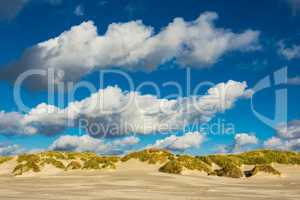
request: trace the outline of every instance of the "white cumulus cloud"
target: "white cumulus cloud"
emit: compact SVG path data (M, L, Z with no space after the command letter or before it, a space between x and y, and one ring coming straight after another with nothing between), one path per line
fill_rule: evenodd
M234 138L234 142L232 146L227 148L230 151L228 152L233 152L237 153L238 152L250 150L252 149L254 145L257 145L259 141L257 137L253 134L245 133L237 133Z
M156 33L153 27L144 25L142 21L140 20L123 23L113 23L109 25L106 31L103 35L99 35L97 28L93 21L87 21L75 26L56 37L37 44L29 48L25 51L20 59L11 64L2 73L2 78L14 80L21 73L29 69L48 69L63 70L66 76L56 75L55 81L75 81L86 74L94 70L115 67L127 70L135 70L152 71L162 64L173 60L180 65L185 66L191 66L199 68L210 66L218 61L224 55L229 52L236 51L251 51L259 48L259 32L250 29L240 33L234 33L231 29L217 28L214 23L218 16L215 12L205 12L193 21L186 21L182 18L175 18L173 21ZM38 85L47 85L47 81L41 78Z
M181 136L172 135L160 140L157 140L151 147L166 149L174 151L184 151L188 149L194 148L198 148L203 142L205 138L201 133L197 132L188 132Z
M4 112L0 112L0 133L5 134L25 134L30 135L39 133L46 134L52 134L59 133L69 127L82 128L88 127L88 133L95 137L102 136L115 136L126 135L131 133L148 134L166 131L179 130L190 124L199 124L206 123L212 119L218 113L223 112L233 107L237 100L250 97L246 82L237 82L231 80L225 83L220 83L209 89L205 95L199 96L193 96L169 100L152 95L143 95L137 92L124 92L116 86L103 89L80 101L71 102L67 107L63 109L43 103L34 108L29 112L25 114ZM90 127L96 128L91 130Z

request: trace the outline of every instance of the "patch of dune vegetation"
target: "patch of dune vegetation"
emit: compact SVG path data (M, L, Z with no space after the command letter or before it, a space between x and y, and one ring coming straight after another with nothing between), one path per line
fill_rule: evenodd
M173 160L175 156L173 154L166 150L151 148L153 149L148 149L141 151L130 153L122 158L121 161L124 162L125 162L131 159L137 159L143 162L146 162L150 164L161 164L165 163L170 160Z
M168 162L161 167L159 169L160 172L166 173L177 174L181 174L182 170L183 172L183 167L181 163L176 160L172 160Z
M45 158L41 161L40 165L43 166L47 165L45 164L51 165L57 168L61 169L65 169L65 167L63 163L62 162L51 157L49 158Z
M250 165L263 164L269 164L273 163L286 164L300 165L300 154L295 152L282 151L268 150L256 150L258 151L254 151L242 153L238 155L234 155L234 157L238 158L244 164Z
M69 170L77 170L82 168L82 165L77 161L71 161L66 167L66 171Z
M192 170L196 170L205 172L210 173L211 171L211 169L209 165L204 162L200 159L199 158L186 155L182 155L182 156L179 155L178 157L171 160L161 167L159 170L161 172L176 174L181 174L184 169Z
M281 175L281 173L273 167L270 165L256 165L253 169L249 171L245 171L245 176L248 177L254 176L258 174L260 172L261 172L273 175Z
M0 165L13 159L12 157L0 157Z
M56 159L60 159L62 160L67 159L67 158L64 152L50 151L46 151L48 152L43 152L39 154L41 157L51 158Z
M211 175L215 175L225 177L235 178L239 178L243 177L243 173L241 169L236 165L232 164L228 164L226 165L220 169L217 169L210 173L208 174Z
M116 169L116 163L120 160L119 158L115 156L107 157L97 157L97 156L89 159L84 162L82 170L83 169L92 169L96 170L101 169Z

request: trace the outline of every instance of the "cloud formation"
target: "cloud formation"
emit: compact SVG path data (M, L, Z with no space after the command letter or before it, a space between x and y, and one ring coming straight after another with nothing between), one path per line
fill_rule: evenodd
M286 150L299 151L300 149L300 120L295 120L291 121L286 124L279 124L276 130L277 135L269 139L264 142L264 146L265 148Z
M62 132L69 127L84 128L86 132L95 137L127 135L131 133L148 134L167 131L180 130L190 124L201 124L206 123L212 119L217 113L224 112L233 107L237 100L249 97L252 93L247 87L246 82L238 82L230 80L226 83L220 83L208 89L207 94L200 96L193 96L169 100L152 95L142 95L137 92L124 92L116 86L103 89L80 101L71 102L67 107L63 109L43 103L34 108L26 114L0 112L0 133L5 134L21 134L30 135L39 133L44 134L53 134Z
M46 69L64 70L65 76L57 75L55 78L56 82L63 81L75 81L94 70L110 68L114 67L127 70L132 70L153 71L159 66L170 61L174 61L178 64L184 66L192 66L198 68L208 67L217 62L221 57L227 53L235 51L245 52L259 49L259 31L255 31L250 29L240 33L235 33L229 29L219 28L215 26L214 22L218 17L217 13L211 12L205 12L193 21L186 21L182 18L175 18L173 21L156 33L153 27L144 25L141 20L110 24L103 35L99 35L95 24L91 21L87 21L64 32L59 36L37 44L29 48L25 51L20 59L8 65L5 71L1 72L4 78L15 80L18 75L29 69ZM46 80L40 80L39 84L47 84Z
M226 154L227 153L240 153L240 152L252 150L259 142L258 138L254 135L256 134L242 133L237 133L234 138L234 140L232 144L230 145L221 145L217 146L216 151L216 153Z
M253 134L244 133L240 133L235 135L233 149L232 151L234 152L238 152L246 150L250 148L251 148L252 145L254 145L258 144L258 140L256 136Z
M19 154L23 152L23 151L20 146L15 144L13 145L8 145L0 144L0 156L11 156Z
M156 148L167 149L173 151L179 151L181 152L187 150L187 149L196 148L200 147L200 146L203 142L205 138L201 133L197 132L187 132L189 133L185 133L185 135L181 136L172 135L163 139L159 140L156 141L155 144L154 144L150 146Z
M88 135L78 136L65 135L60 137L51 144L49 148L52 150L63 151L69 151L84 152L88 151L95 152L98 154L109 155L113 155L111 154L117 155L122 154L128 150L134 145L139 143L139 139L138 138L133 136L127 137L107 143L100 139L96 139Z
M300 138L300 120L294 120L292 121L291 121L286 124L280 124L276 127L277 135L282 138L289 139L291 139Z

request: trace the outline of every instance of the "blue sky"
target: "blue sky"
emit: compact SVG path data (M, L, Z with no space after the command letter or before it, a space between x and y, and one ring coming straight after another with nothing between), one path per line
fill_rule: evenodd
M275 148L293 150L300 150L300 122L299 103L300 70L298 65L300 57L300 4L298 0L255 1L245 0L228 3L228 1L192 0L178 2L172 1L88 0L14 0L0 2L0 53L0 89L1 93L0 104L0 153L6 155L20 152L49 149L64 150L92 150L102 153L123 153L129 150L153 146L186 153L201 154L220 152L231 152L256 148ZM234 80L233 86L240 90L244 81L248 84L232 100L232 105L222 111L214 111L213 115L208 115L209 120L198 122L199 126L210 126L221 121L222 124L234 126L234 132L226 133L214 133L186 124L177 130L147 131L134 130L122 132L116 136L100 137L89 137L87 132L80 131L77 126L60 128L60 118L55 115L32 116L29 111L20 110L14 96L15 78L25 71L32 69L41 69L46 70L51 68L62 69L67 76L60 81L78 83L84 81L90 83L97 89L104 89L113 100L117 99L105 88L113 85L124 99L127 93L137 90L138 86L148 81L156 84L160 92L160 97L150 85L139 90L140 97L152 95L161 100L166 100L171 104L179 98L167 98L176 91L173 87L164 87L165 82L174 81L183 89L182 97L189 98L193 96L188 88L194 89L201 83L208 81L215 84L226 83L230 80ZM62 110L75 101L90 99L91 93L86 89L77 89L74 100L69 100L67 93L54 93L55 102L48 102L49 93L43 80L36 79L22 86L21 95L26 106L33 110L43 103L54 106ZM258 118L251 108L251 100L258 113L273 120L276 110L275 91L287 89L287 119L283 128L280 120L271 125ZM108 73L102 85L99 76L104 69L116 69L127 74L133 82L134 88L130 88L123 76ZM273 85L246 98L245 93L253 89L259 81L269 76ZM286 67L287 71L287 83L277 86L273 86L274 80L273 73ZM94 122L107 125L107 120L116 119L114 115L106 118L95 111ZM180 18L177 28L165 33L168 28L175 24L175 18ZM198 120L207 116L202 113L194 113L193 119ZM131 116L133 111L128 111L127 116L137 122L140 115ZM208 94L208 87L204 87L198 95ZM63 42L52 44L51 39L57 37ZM177 116L185 119L190 117L188 112ZM128 27L127 32L119 34L121 27ZM56 100L59 95L63 96L63 105ZM153 102L140 102L145 108ZM78 26L78 34L69 30ZM152 114L152 120L162 119ZM108 27L116 27L111 29L111 36L107 31ZM117 120L131 121L118 116ZM81 110L80 116L89 115ZM187 73L190 73L190 81L187 80ZM169 119L173 115L163 115ZM138 42L139 36L144 41ZM135 57L124 57L123 54ZM27 131L33 127L35 131ZM202 22L197 24L198 18ZM226 45L219 45L225 41ZM179 45L174 44L179 41Z

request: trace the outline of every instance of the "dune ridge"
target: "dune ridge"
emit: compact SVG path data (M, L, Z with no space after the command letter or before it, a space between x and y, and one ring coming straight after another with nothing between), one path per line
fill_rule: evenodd
M274 168L274 164L296 165L300 165L300 154L296 152L265 150L252 151L239 154L217 155L198 156L184 155L176 155L164 149L148 149L130 153L124 156L100 156L92 152L64 152L52 151L30 154L24 154L13 157L0 157L0 170L2 174L9 174L15 176L19 176L40 174L49 174L76 170L84 172L94 170L94 171L111 169L116 170L122 168L122 164L134 159L149 165L156 165L159 172L173 174L182 174L187 171L194 171L201 172L210 176L221 176L233 178L251 177L261 173L280 176L281 172ZM243 170L244 166L251 166L251 170Z

